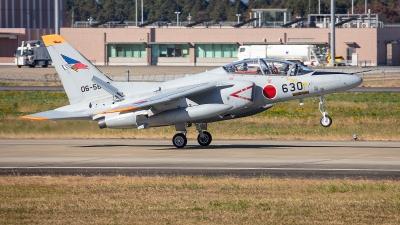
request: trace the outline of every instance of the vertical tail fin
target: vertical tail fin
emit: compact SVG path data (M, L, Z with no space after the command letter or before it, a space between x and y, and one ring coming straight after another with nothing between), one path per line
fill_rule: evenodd
M52 34L54 35L49 35L41 36L47 48L56 69L66 92L71 105L85 100L91 98L102 95L107 95L107 92L99 86L90 80L95 76L105 81L109 81L109 78L107 77L92 64L60 35Z

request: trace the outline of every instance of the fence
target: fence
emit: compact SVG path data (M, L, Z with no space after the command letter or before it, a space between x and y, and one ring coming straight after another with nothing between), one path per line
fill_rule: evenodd
M0 81L13 81L17 82L20 81L39 82L56 82L60 81L58 74L54 74L36 75L32 75L14 74L0 74Z
M361 70L360 68L348 67L339 68L338 66L333 68L319 68L315 70L319 71L332 72L355 73L363 78L366 76L375 76L382 77L383 80L388 79L400 79L400 69L392 67L380 69L370 70ZM108 77L114 81L123 82L161 82L175 79L179 78L194 75L192 74L175 74L171 75L169 74L139 75L115 75L117 76L107 74ZM61 82L58 74L32 75L18 74L0 74L0 81L17 82L21 81L36 82Z
M108 77L114 81L125 82L161 82L175 79L187 76L189 76L192 74L184 74L166 75L168 74L162 75L158 74L156 75L152 75L130 76L112 76L108 75ZM40 82L59 82L61 81L58 75L56 74L34 75L12 74L0 74L0 81L11 81L19 82L17 81Z
M136 21L123 21L125 22L117 21L110 21L106 23L97 25L98 21L77 21L71 26L74 28L92 28L90 27L99 28L129 28L136 27ZM196 25L192 28L231 28L239 23L236 21L213 22L205 21ZM176 28L177 27L186 28L185 26L191 24L187 21L180 21L178 24L177 21L156 21L145 26L147 27L160 28L166 27L164 28L172 27ZM283 24L283 22L264 22L261 27L281 27ZM255 22L251 22L244 25L241 27L253 27L254 23ZM142 23L138 21L137 25L139 26ZM195 21L190 22L194 23Z
M371 66L372 65L371 60L360 60L362 61L358 61L358 66L363 67Z

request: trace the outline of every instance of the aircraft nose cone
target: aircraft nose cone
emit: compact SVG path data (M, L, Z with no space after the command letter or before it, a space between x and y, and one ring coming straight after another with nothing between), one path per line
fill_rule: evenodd
M360 85L363 81L364 80L360 77L356 75L352 75L348 76L349 75L342 77L342 80L346 86L347 85L350 88L354 88Z
M356 75L353 75L352 78L352 82L354 86L355 87L359 86L363 81L364 80L360 77Z

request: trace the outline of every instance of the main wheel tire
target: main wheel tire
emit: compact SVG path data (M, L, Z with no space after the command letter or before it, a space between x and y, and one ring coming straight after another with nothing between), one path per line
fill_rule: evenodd
M205 131L204 133L203 131L203 136L204 134L203 139L200 135L200 133L197 138L198 143L202 146L208 146L212 141L212 137L210 133Z
M182 148L186 146L187 142L187 139L185 135L181 133L178 133L174 135L172 141L173 145L178 148Z
M332 123L332 118L330 116L326 115L326 116L321 118L320 123L323 127L329 127Z
M30 68L34 68L36 66L36 62L34 62L30 65L29 66Z

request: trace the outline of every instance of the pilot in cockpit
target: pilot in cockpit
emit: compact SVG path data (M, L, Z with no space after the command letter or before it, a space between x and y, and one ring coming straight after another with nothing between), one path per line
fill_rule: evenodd
M288 69L289 69L289 65L287 63L283 63L283 64L280 69L280 71L279 69L280 73L282 73L286 74Z

